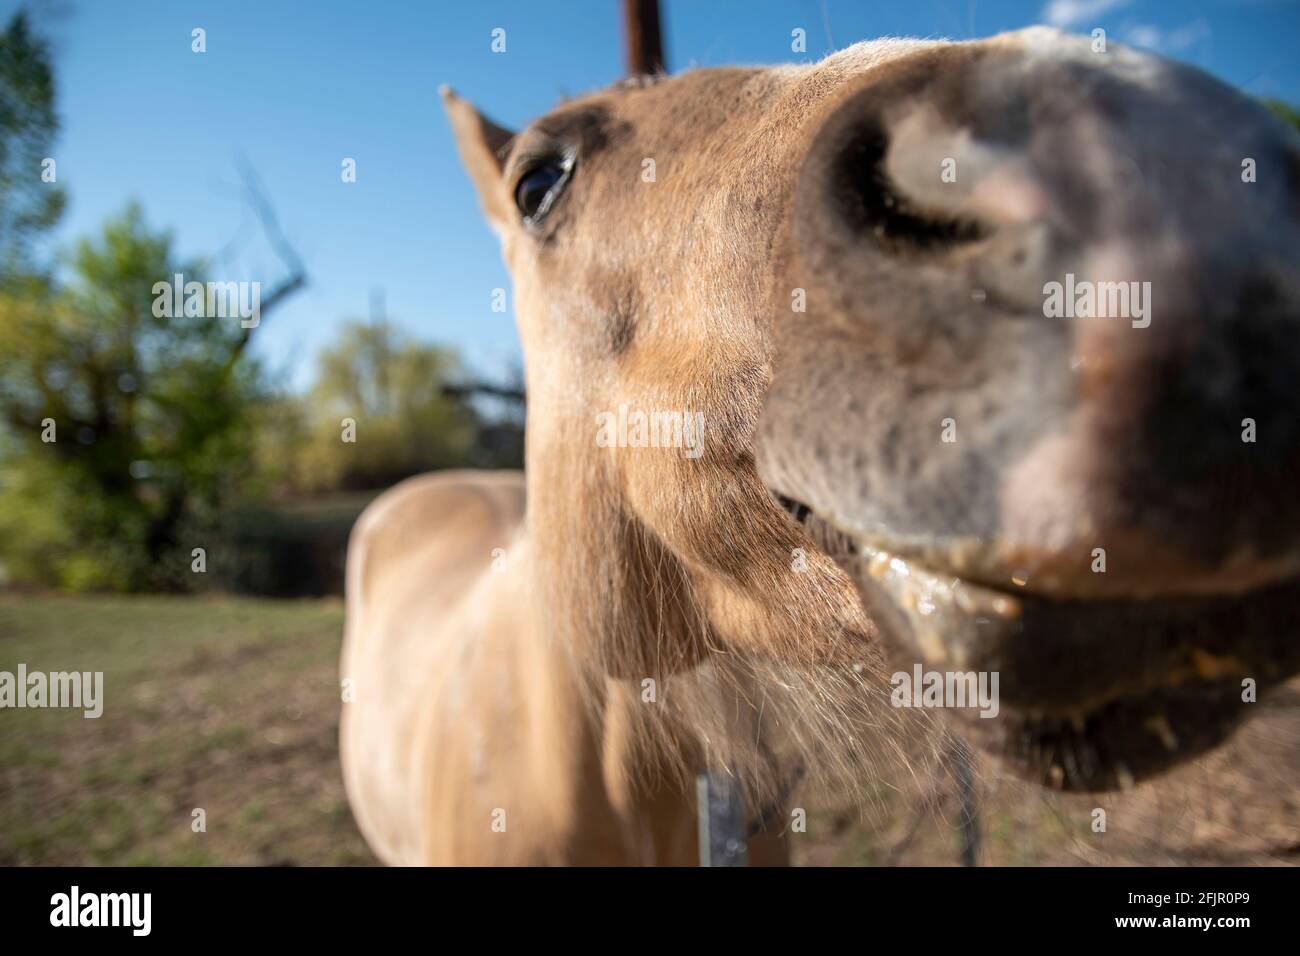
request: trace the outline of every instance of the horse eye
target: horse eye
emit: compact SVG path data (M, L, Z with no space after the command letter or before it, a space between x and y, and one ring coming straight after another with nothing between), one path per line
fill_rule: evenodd
M538 166L527 173L521 178L516 188L515 201L526 222L535 222L541 219L554 203L567 179L569 171L568 165L556 160Z

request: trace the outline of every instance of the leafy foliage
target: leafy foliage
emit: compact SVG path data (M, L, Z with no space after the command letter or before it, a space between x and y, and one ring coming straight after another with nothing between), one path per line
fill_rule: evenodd
M25 280L31 265L30 251L33 241L56 223L65 206L65 195L56 184L42 180L42 160L50 156L51 146L59 128L55 107L55 85L47 44L31 31L27 16L20 9L0 33L0 289Z
M390 324L353 322L341 329L337 342L320 355L317 381L304 406L309 434L299 460L300 481L307 490L381 488L414 473L468 464L479 425L478 417L466 403L445 396L442 387L461 375L456 355L445 348L416 342ZM342 440L344 418L355 422L355 443Z
M239 355L242 331L237 320L154 316L152 284L179 271L197 279L202 267L175 261L169 235L149 231L137 206L108 222L98 240L81 240L70 257L71 282L40 292L0 293L0 415L9 430L0 499L0 539L4 539L6 571L18 580L51 581L67 587L159 588L175 582L188 563L189 540L182 540L183 526L192 533L214 518L239 485L241 462L251 454L254 407L263 391L256 362Z
M351 501L327 521L314 520L320 509L291 509L265 499L278 495L386 486L411 474L440 467L520 465L523 431L514 423L485 424L468 401L443 392L461 370L453 352L411 340L388 325L351 324L322 356L318 383L306 399L274 393L248 349L249 333L234 319L154 314L154 286L181 272L188 281L204 281L204 263L177 261L169 233L151 230L134 203L104 225L100 235L76 243L58 275L39 262L43 238L64 210L64 193L41 175L58 130L54 75L47 46L20 10L0 32L0 583L124 590L190 588L200 581L252 590L305 592L333 586L348 525L362 501ZM305 283L305 275L259 190L249 193L293 275L262 301L262 316ZM211 556L211 574L191 574L191 551L200 546ZM356 442L342 441L343 418L355 422Z

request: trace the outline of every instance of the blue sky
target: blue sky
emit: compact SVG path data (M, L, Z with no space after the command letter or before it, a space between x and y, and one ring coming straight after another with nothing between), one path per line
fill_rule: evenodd
M400 0L58 0L40 21L55 43L63 131L55 150L59 178L72 204L59 233L64 242L94 231L132 197L141 201L151 225L171 228L183 256L202 256L232 249L218 278L275 281L281 268L239 196L236 156L245 155L261 176L285 231L307 264L311 286L264 322L254 340L259 354L297 386L309 382L312 358L346 318L366 316L373 289L383 289L388 315L421 338L454 344L473 368L496 377L518 359L512 316L491 311L491 290L510 283L458 162L436 91L447 82L501 122L517 127L569 95L604 86L622 70L618 0L487 2ZM1047 21L1082 33L1100 25L1112 36L1193 63L1250 92L1300 102L1300 4L1291 0L904 0L662 0L669 68L810 60L859 40L888 34L969 38ZM339 172L344 156L357 159L357 183L343 184ZM796 26L807 30L807 53L791 53L789 36ZM191 53L191 29L206 29L207 53ZM506 54L491 52L491 31L506 29ZM17 3L0 0L5 19Z

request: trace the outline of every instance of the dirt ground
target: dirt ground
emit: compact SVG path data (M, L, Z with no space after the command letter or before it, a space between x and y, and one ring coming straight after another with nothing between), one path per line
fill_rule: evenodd
M1223 748L1164 777L1122 793L1066 796L1048 792L1002 773L990 760L980 760L978 777L979 861L982 865L1036 866L1053 865L1300 865L1300 689L1293 683L1260 705L1260 713ZM829 832L809 841L795 859L804 864L956 865L960 854L960 810L954 785L944 780L928 803L892 804L864 821L852 810L824 815ZM1098 809L1104 811L1105 832L1095 832L1092 824Z
M0 669L105 671L105 711L96 721L69 710L0 710L0 864L234 864L349 865L375 862L356 829L342 791L337 752L338 684L336 665L344 609L338 600L279 601L225 598L0 596ZM980 863L1007 865L1108 864L1294 864L1300 861L1300 689L1293 685L1259 703L1260 715L1223 750L1160 781L1123 794L1064 798L1007 778L986 761L979 766ZM810 810L807 832L791 835L797 862L816 865L950 865L959 862L958 808L951 784L934 784L924 802L881 787L863 820L852 794ZM1106 810L1106 833L1092 832L1096 808Z

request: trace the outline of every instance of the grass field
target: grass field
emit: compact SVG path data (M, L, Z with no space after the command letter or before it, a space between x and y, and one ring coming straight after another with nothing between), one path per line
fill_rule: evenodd
M339 773L337 738L339 702L337 663L344 609L337 599L285 601L238 598L0 596L0 669L104 671L106 704L101 719L84 719L79 711L44 709L0 710L0 864L258 864L341 865L374 863L351 818ZM1276 692L1232 745L1160 781L1126 794L1063 798L1004 777L985 760L981 777L981 862L999 864L1300 863L1300 695L1293 686ZM808 832L793 839L796 861L817 864L954 864L959 859L955 796L936 783L930 798L918 804L873 781L863 781L862 793L872 808L866 823L850 808L810 811ZM1089 825L1098 806L1108 813L1107 833L1095 833ZM206 832L192 830L196 808L205 811Z
M152 597L0 598L0 669L13 671L20 660L31 670L103 670L105 706L101 719L84 719L80 711L23 709L0 712L0 864L347 864L373 862L347 808L338 767L337 726L339 700L337 661L344 609L338 600L286 601ZM206 832L193 832L194 809L206 811Z

